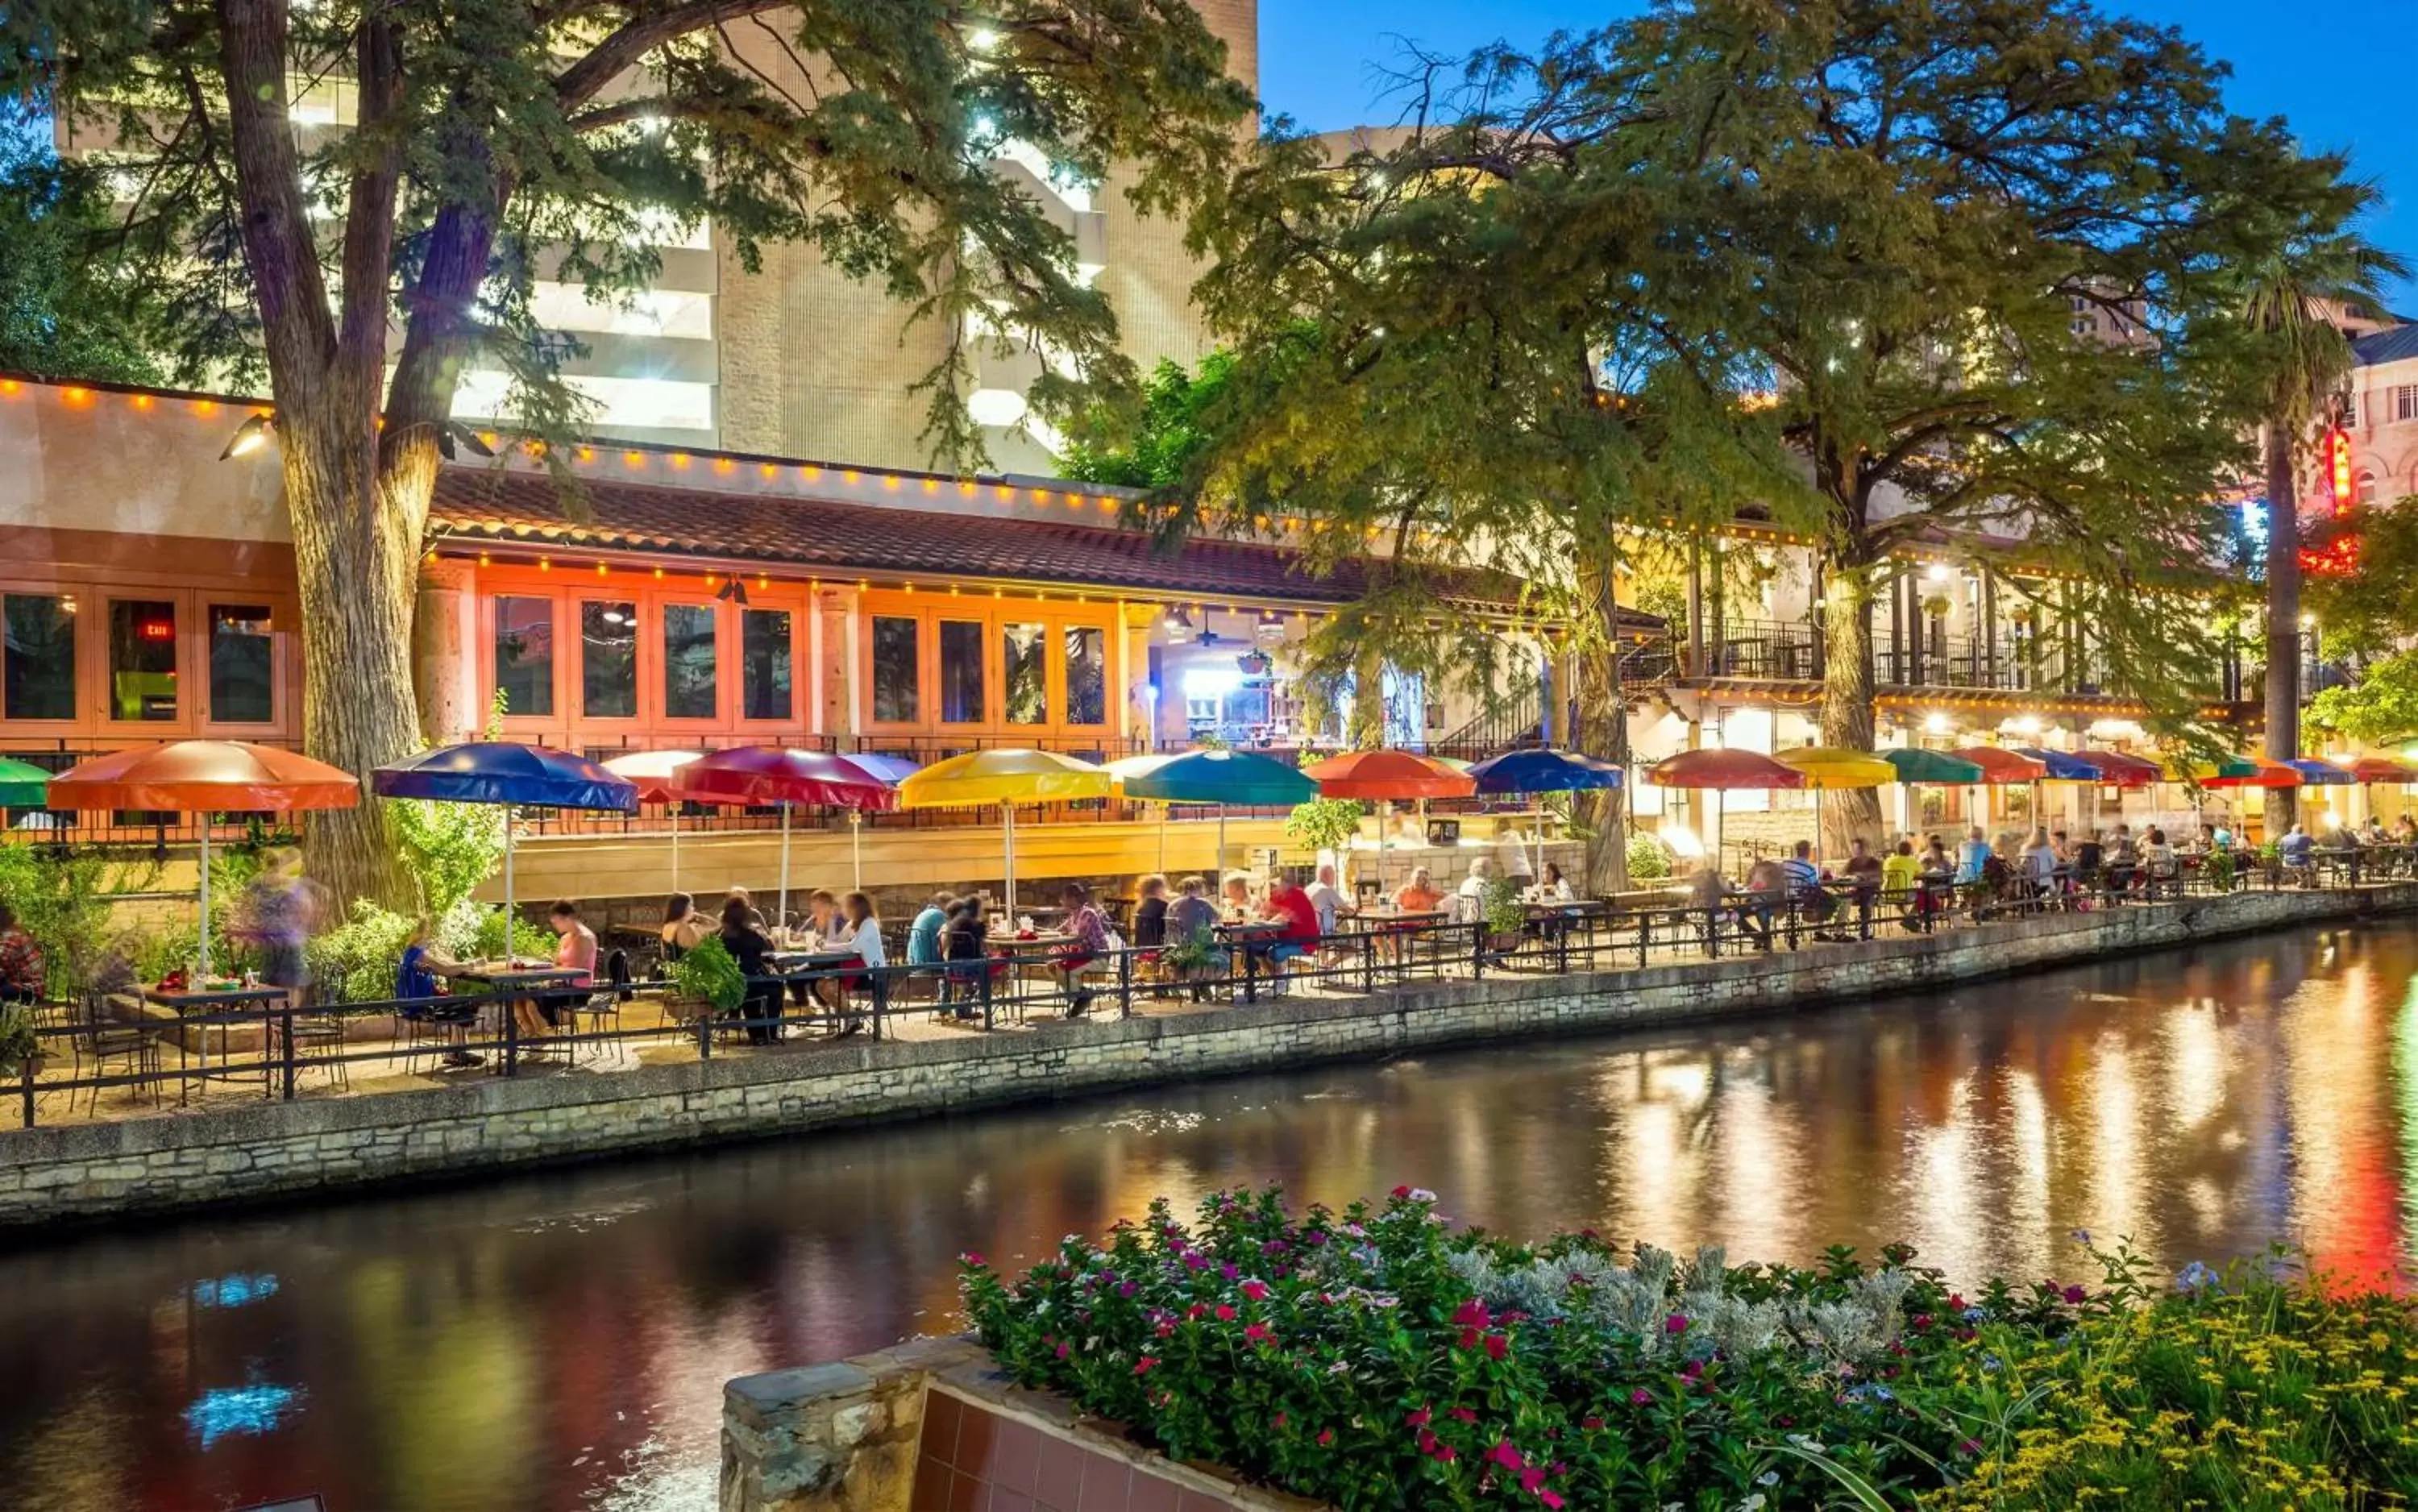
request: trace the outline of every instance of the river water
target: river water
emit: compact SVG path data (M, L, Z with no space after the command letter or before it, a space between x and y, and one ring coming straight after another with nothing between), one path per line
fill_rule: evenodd
M957 1253L1026 1260L1168 1195L1186 1204L1222 1184L1278 1179L1299 1197L1339 1203L1406 1182L1437 1189L1455 1218L1521 1234L1579 1225L1677 1247L1720 1241L1735 1259L1810 1260L1828 1245L1908 1241L1959 1282L2081 1275L2072 1229L2127 1236L2167 1264L2251 1254L2282 1240L2345 1275L2396 1275L2410 1256L2418 1170L2418 926L2275 936L1818 1013L1239 1079L896 1128L834 1134L379 1199L145 1227L0 1255L0 1504L22 1511L225 1508L317 1490L332 1512L712 1506L720 1384L730 1375L844 1356L952 1324Z

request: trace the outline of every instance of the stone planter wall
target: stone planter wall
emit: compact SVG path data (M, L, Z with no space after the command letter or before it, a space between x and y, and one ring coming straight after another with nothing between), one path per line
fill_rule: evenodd
M1065 1398L1015 1387L970 1339L932 1339L835 1364L740 1378L726 1385L720 1482L721 1512L1301 1512L1317 1504L1242 1484L1214 1468L1171 1462L1129 1439L1119 1426L1082 1417Z

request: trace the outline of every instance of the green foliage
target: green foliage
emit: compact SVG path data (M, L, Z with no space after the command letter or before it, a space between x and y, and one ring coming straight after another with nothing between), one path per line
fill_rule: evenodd
M1482 901L1484 919L1490 933L1496 937L1518 936L1528 920L1520 884L1511 878L1496 878L1486 884Z
M2356 542L2357 571L2344 574L2311 575L2303 581L2303 603L2316 621L2324 660L2363 665L2382 659L2418 636L2418 598L2409 588L2418 578L2418 509L2407 498L2395 503L2361 507L2310 533L2309 546L2323 553L2344 539Z
M1643 832L1631 832L1627 846L1627 863L1629 874L1633 880L1647 881L1667 878L1672 875L1673 858L1669 848L1658 835Z
M718 936L706 935L667 969L677 990L683 996L710 1003L715 1011L727 1013L738 1007L746 998L747 981L739 965Z
M514 914L509 921L510 944L507 950L507 916L500 907L480 905L466 901L449 912L439 931L439 941L449 953L467 959L536 958L552 959L555 939L543 927Z
M106 255L117 220L111 204L105 167L94 162L58 160L49 149L49 122L32 115L22 101L0 102L0 370L60 378L155 385L169 376L154 354L163 341L165 315L157 286Z
M2369 664L2358 682L2319 692L2307 708L2312 725L2346 740L2372 746L2394 746L2418 740L2418 650L2403 650Z
M449 912L498 870L503 856L507 808L502 806L401 799L389 804L389 824L422 907L436 916Z
M0 1078L13 1079L19 1077L23 1067L43 1052L31 1009L22 1004L0 1005Z
M28 844L0 844L0 894L42 953L51 998L70 1000L95 987L105 974L123 974L124 964L142 948L143 936L120 930L115 917L115 897L121 893L145 891L158 878L154 863L117 863L91 849L70 849Z
M1104 403L1086 411L1061 459L1061 474L1070 479L1133 489L1166 497L1179 497L1198 485L1200 466L1211 448L1211 409L1228 389L1233 371L1232 355L1219 350L1202 357L1196 374L1171 360L1162 360L1143 383L1137 405L1125 408Z
M1286 835L1311 851L1343 852L1355 835L1368 809L1362 801L1320 797L1296 805L1285 819Z
M410 917L384 909L370 899L356 900L350 917L340 925L314 936L305 942L305 960L309 977L320 1000L336 1002L375 1001L392 997L403 951L408 943L415 923Z
M2266 1268L2188 1269L2168 1287L2125 1248L2077 1256L2097 1281L1989 1282L1967 1299L1892 1245L1871 1266L1838 1247L1816 1268L1729 1263L1719 1248L1686 1261L1646 1245L1624 1256L1588 1232L1523 1245L1437 1222L1432 1195L1399 1187L1388 1204L1289 1214L1275 1190L1214 1195L1187 1229L1161 1203L1097 1245L1076 1236L1018 1282L966 1256L965 1301L984 1342L1017 1382L1069 1395L1083 1411L1127 1424L1175 1459L1211 1462L1339 1507L1929 1507L2056 1512L2102 1501L2165 1507L2385 1504L2418 1474L2409 1388L2418 1368L2418 1311L2408 1299L2336 1283L2276 1280Z

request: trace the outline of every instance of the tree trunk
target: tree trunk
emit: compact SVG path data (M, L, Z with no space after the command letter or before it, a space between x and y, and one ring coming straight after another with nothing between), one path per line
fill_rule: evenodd
M1617 764L1624 763L1627 753L1625 708L1618 662L1620 652L1615 590L1616 564L1608 530L1601 544L1585 565L1589 569L1588 622L1581 628L1574 734L1578 753ZM1573 794L1572 816L1584 832L1581 893L1589 896L1626 891L1629 885L1623 790L1612 787Z
M1379 749L1385 744L1385 660L1381 652L1364 643L1354 664L1354 695L1343 739L1347 749L1357 751Z
M1872 571L1866 564L1836 564L1826 577L1824 620L1826 649L1820 724L1822 744L1867 752L1875 749L1875 689L1870 610L1873 595ZM1881 815L1877 792L1871 788L1853 788L1823 794L1824 832L1819 841L1826 856L1845 856L1851 839L1864 838L1876 855L1882 848Z
M2288 426L2271 421L2266 435L2266 477L2268 504L2266 666L2264 683L2265 753L2270 759L2288 760L2299 756L2301 606L2295 438ZM2291 788L2264 788L2265 838L2279 838L2297 819L2297 793Z

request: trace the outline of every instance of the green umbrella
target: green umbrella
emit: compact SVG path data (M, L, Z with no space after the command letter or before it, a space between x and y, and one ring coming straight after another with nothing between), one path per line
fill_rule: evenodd
M1982 783L1984 773L1978 764L1951 755L1921 748L1902 748L1879 752L1879 756L1896 770L1900 784L1926 784L1947 786L1963 786Z
M52 773L46 770L13 759L0 758L0 807L39 807L45 804Z

